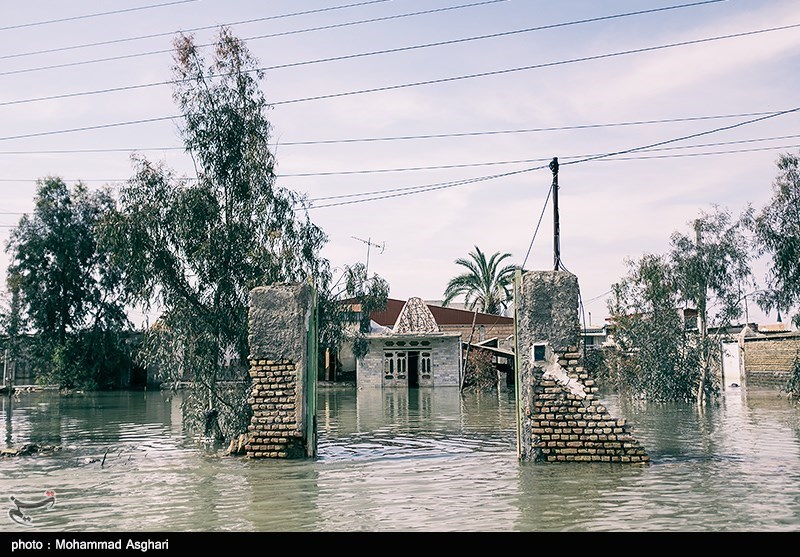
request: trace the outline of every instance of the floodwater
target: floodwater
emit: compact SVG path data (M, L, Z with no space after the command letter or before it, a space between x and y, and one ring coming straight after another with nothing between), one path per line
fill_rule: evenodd
M340 387L320 387L318 403L318 458L298 461L252 460L204 450L182 429L179 392L105 392L61 396L45 391L0 398L0 447L17 447L29 443L62 447L58 452L0 459L0 500L7 501L0 517L0 532L191 532L224 531L259 532L476 532L577 531L739 532L800 531L800 409L775 390L728 390L718 406L700 412L692 405L635 403L610 395L601 397L613 415L626 418L653 461L648 466L598 463L521 463L517 458L513 393L460 394L457 389L366 391ZM56 504L25 511L30 521L16 523L7 511L15 508L10 496L25 502L41 501L51 490Z

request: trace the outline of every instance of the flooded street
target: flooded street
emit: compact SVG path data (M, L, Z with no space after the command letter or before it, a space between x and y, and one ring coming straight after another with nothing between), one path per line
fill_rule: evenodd
M45 391L0 398L0 447L17 447L29 443L58 446L60 451L0 459L0 494L7 508L2 509L2 530L34 532L246 531L265 532L318 531L800 531L800 408L774 390L729 391L718 405L700 413L693 405L642 403L602 396L612 414L627 418L653 462L645 466L575 463L543 464L518 462L513 394L460 394L457 388L359 391L353 388L320 387L318 400L319 458L305 461L252 460L201 450L182 428L179 392L104 392L61 396ZM20 525L8 515L14 497L22 501L40 501L49 490L55 493L56 505L28 511L31 521Z

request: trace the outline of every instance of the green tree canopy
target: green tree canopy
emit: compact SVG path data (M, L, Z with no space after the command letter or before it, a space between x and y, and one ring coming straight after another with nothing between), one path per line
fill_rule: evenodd
M690 346L690 339L676 308L677 302L675 279L666 256L645 253L639 260L627 260L628 274L612 286L612 294L608 306L613 329L614 347L607 358L610 383L619 389L635 396L655 400L692 400L696 394L696 387L699 383L699 373Z
M193 387L186 411L187 421L196 423L209 436L227 440L246 430L250 415L247 399L247 312L249 291L256 286L275 283L310 281L323 290L330 280L329 264L319 253L327 238L308 218L304 197L276 185L274 158L269 147L271 126L266 116L268 105L258 82L262 76L257 63L243 43L224 28L220 32L209 60L204 59L191 36L181 35L175 41L174 96L184 118L181 133L185 148L195 163L196 177L178 177L173 171L140 155L133 158L135 174L120 192L120 209L106 221L107 239L114 248L117 261L126 268L128 288L136 301L162 310L158 324L147 331L144 353L172 379L191 379Z
M666 256L646 255L639 260L630 262L628 275L612 287L613 295L609 303L617 344L615 381L643 396L656 399L694 399L701 404L717 391L711 371L719 362L719 332L741 315L743 294L753 285L749 262L751 254L745 233L752 218L752 212L749 208L735 220L728 211L715 206L711 213L703 213L689 223L693 233L673 232L670 252ZM684 322L680 317L680 308L697 309L697 322Z
M760 306L767 311L775 309L788 311L800 301L800 157L792 154L782 154L777 161L778 173L774 181L772 198L756 216L754 228L760 254L768 254L771 262L767 278L768 288L758 300ZM795 314L793 319L795 324L800 326L800 314Z
M465 304L468 309L493 314L501 314L506 308L512 297L511 287L516 266L510 265L500 266L503 261L512 254L496 252L487 259L485 254L476 246L469 254L469 258L459 258L454 261L458 265L464 267L467 271L452 278L445 288L443 305L447 306L456 297L463 296Z
M113 371L107 368L119 361L102 361L98 356L113 349L108 344L119 344L118 332L130 327L124 309L124 296L119 268L112 264L109 252L97 240L97 227L102 216L115 205L112 198L106 190L91 192L80 182L70 190L61 178L49 177L37 182L34 211L29 215L24 215L12 232L6 248L12 260L8 270L7 282L12 296L12 314L7 321L15 336L27 332L34 334L40 379L66 387L93 387L105 382Z

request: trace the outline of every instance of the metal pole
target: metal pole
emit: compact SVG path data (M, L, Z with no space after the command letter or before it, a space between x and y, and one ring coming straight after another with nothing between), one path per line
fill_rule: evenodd
M552 188L553 192L554 224L554 270L558 272L560 265L560 227L559 218L558 195L558 173L559 165L557 157L554 157L549 166L552 172L553 176Z

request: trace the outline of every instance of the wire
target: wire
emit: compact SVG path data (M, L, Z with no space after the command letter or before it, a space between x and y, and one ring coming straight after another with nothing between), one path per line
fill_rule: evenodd
M563 131L615 127L712 120L777 114L781 111L771 111L767 112L754 112L734 114L674 118L666 119L631 121L626 122L591 124L522 129L434 134L342 139L283 142L280 146L297 146L390 141L452 138L509 134L532 133L552 131ZM184 150L182 146L167 146L161 147L126 148L110 149L67 149L36 151L0 151L1 155L20 154L61 154L82 153ZM141 121L119 123L114 125L127 125ZM167 117L161 119L182 118L178 115Z
M269 71L314 64L346 60L370 56L380 55L441 46L500 37L567 26L650 13L723 1L726 0L707 0L703 2L612 15L510 31L437 42L367 52L263 67L252 70L249 72ZM26 103L124 91L167 85L191 81L191 78L182 80L173 80L87 91L8 101L0 103L0 106L5 106ZM4 75L34 71L29 69L0 73ZM275 35L266 35L258 37L250 37L242 40L250 41ZM118 57L102 59L111 60L127 58L139 55L126 55ZM66 65L46 66L44 69L62 67ZM156 53L172 52L170 50L163 50ZM199 46L211 46L212 43ZM506 0L492 0L493 2ZM297 101L283 101L287 102L299 102Z
M538 167L534 167L507 173L480 177L461 181L430 185L371 192L364 192L357 194L350 194L349 197L356 196L366 196L374 194L381 194L393 191L408 190L403 192L360 199L323 205L313 205L308 208L321 208L345 205L396 197L437 190L520 174L548 167L543 165ZM561 165L584 163L621 154L629 153L652 147L719 132L751 124L775 117L800 111L800 107L750 120L689 135L666 140L656 143L591 157L563 163Z
M242 41L251 41L317 31L334 29L343 27L391 20L452 10L503 2L509 0L486 0L479 2L414 12L361 20L302 29L243 38ZM4 72L0 73L0 75L10 75L85 65L104 62L135 58L146 56L169 53L173 51L172 49L160 49L158 50L101 58L44 66L40 66ZM212 46L216 43L205 43L196 45L197 49ZM357 6L361 4L354 4L343 7ZM160 85L160 83L141 86ZM376 0L381 2L390 0Z
M25 138L46 136L83 131L87 131L108 128L154 122L178 119L183 117L180 115L173 115L171 116L157 117L153 118L97 125L51 131L33 133L14 136L0 137L0 141L11 140Z
M308 209L324 208L358 203L368 201L372 201L410 195L451 188L514 175L531 172L545 167L542 166L506 173L480 177L452 182L422 186L417 186L378 191L366 192L338 196L327 198L308 199L309 203L322 199L342 198L349 197L364 196L378 194L388 194L364 199L359 199L348 201L332 203L321 205L311 205Z
M800 107L795 108L741 122L734 124L688 135L630 149L588 157L574 161L567 161L561 165L577 164L614 156L643 150L675 142L711 134L732 129L784 115L800 111Z
M553 190L553 184L551 183L536 226L535 230L524 259L520 269L524 270L526 264L541 224L546 208Z
M800 23L785 26L749 32L740 33L651 47L556 62L506 69L452 77L365 89L300 98L271 103L271 106L318 100L323 100L361 94L386 91L418 86L443 83L466 79L499 75L518 71L534 69L582 61L589 61L618 56L681 46L774 31L800 27ZM139 123L181 118L182 114L163 117L71 129L3 137L0 140L16 139L82 131Z
M598 60L627 55L666 49L758 34L795 28L800 27L800 23L783 26L712 37L629 50L538 64L476 73L386 86L313 96L269 103L273 106L328 99L378 92L382 92L425 85L446 83L468 79L493 76L582 62Z
M381 169L289 174L276 174L276 178L319 177L342 175L359 175L377 173L386 173L449 169L529 163L551 160L550 158L536 158L505 161L499 161L431 166ZM603 162L679 158L700 156L781 150L800 148L800 144L793 144L755 148L654 156L618 157L611 159L597 159ZM785 137L798 137L796 136L780 136L773 138L764 138L694 145L644 149L639 152L652 152L705 147L710 146L773 140ZM69 182L105 182L110 183L126 181L130 178L95 178L89 179L61 178ZM38 178L0 178L0 183L7 182L15 183L24 182L36 182ZM578 158L593 157L597 155L575 155L562 158L562 161Z
M607 290L609 291L604 292L601 294L585 301L590 304L592 302L600 299L604 297L612 292L612 290Z
M495 165L515 164L544 161L551 159L545 158L505 161L480 163L410 168L403 168L369 171L331 172L327 173L295 175L291 174L276 174L276 178L283 178L301 176L326 176L342 174L367 174L375 172L395 172L457 168L466 168ZM678 158L727 154L735 154L800 148L799 144L757 148L667 155L655 156L621 157L610 159L598 159L599 162L607 162L660 159ZM80 182L89 183L93 182L114 183L128 182L129 178L61 178L67 182ZM38 178L0 178L0 183L35 183ZM368 193L316 198L316 200L369 195ZM689 148L696 146L686 146L661 149L652 149L654 151ZM415 189L428 186L414 186L400 189ZM183 178L190 181L196 180L196 178ZM566 157L561 160L567 160L574 157Z
M137 36L62 47L39 50L0 56L0 60L23 57L34 55L72 50L97 46L101 46L139 40L173 35L180 32L189 33L204 30L215 29L221 26L232 26L291 17L366 5L385 2L392 0L371 0L353 4L349 4L272 16L243 20L215 25L158 33Z
M130 8L116 10L112 11L96 13L57 19L13 25L10 26L0 27L0 31L30 27L63 22L79 20L103 16L144 10L181 4L196 2L197 0L177 0L169 2Z

